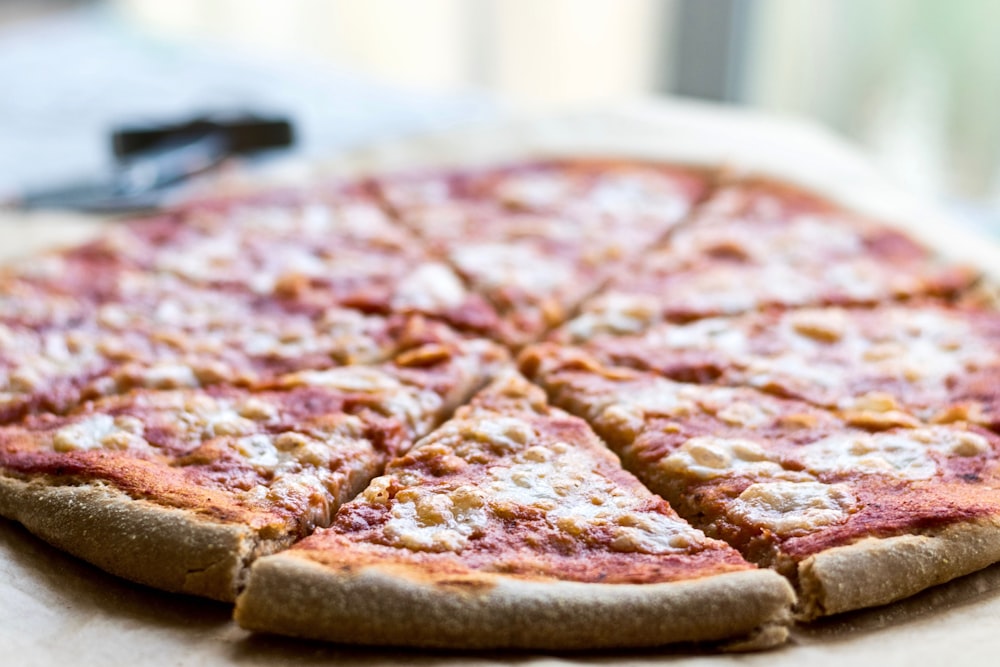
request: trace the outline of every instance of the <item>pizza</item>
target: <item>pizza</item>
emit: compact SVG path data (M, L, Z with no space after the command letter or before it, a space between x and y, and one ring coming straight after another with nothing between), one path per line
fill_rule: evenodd
M217 384L205 389L138 389L81 403L64 414L40 412L0 428L0 465L6 473L0 482L0 509L45 539L116 574L163 589L232 601L243 583L247 563L258 556L284 547L329 521L339 505L359 492L395 452L403 451L473 392L506 355L489 342L471 341L420 342L382 365L358 365L290 373L276 379L272 387L252 389Z
M543 385L556 403L584 416L622 459L624 465L698 527L738 548L748 560L782 573L797 586L799 617L806 619L894 601L951 578L976 570L1000 558L1000 488L1000 437L985 428L965 422L860 428L836 413L796 400L764 395L749 387L722 387L674 382L652 373L604 365L580 350L542 345L524 352L521 366Z
M583 646L658 645L673 641L707 641L733 637L766 645L783 639L790 592L787 582L770 571L752 568L734 549L692 527L627 472L584 422L548 405L541 390L513 374L498 379L446 423L397 458L357 498L341 508L334 523L278 555L257 561L235 611L238 622L246 628L355 643L455 647L533 646L557 649ZM360 600L374 601L371 614L358 614Z
M597 160L558 161L554 160L479 173L413 174L375 180L376 188L398 218L460 273L467 282L495 306L503 320L505 341L514 346L523 345L565 320L585 298L611 276L610 271L668 233L705 194L708 182L703 173L660 165Z
M651 324L666 321L679 322L767 309L827 305L865 305L923 297L954 295L973 284L977 274L964 266L937 262L930 252L900 231L845 212L818 197L773 182L752 180L722 187L697 213L692 221L646 254L581 306L578 316L564 326L570 340L584 340L604 332L634 333Z
M1000 389L995 380L1000 369L1000 316L997 312L928 302L888 304L875 308L817 307L755 313L732 318L708 318L685 324L660 323L640 334L594 338L582 347L609 363L650 371L671 379L736 386L749 386L771 394L800 399L818 406L839 410L853 423L870 427L963 421L996 428L1000 425Z
M1000 318L976 269L944 259L899 228L853 212L800 187L714 168L621 157L562 157L499 164L375 173L191 200L152 217L120 223L93 241L11 263L0 275L0 513L71 554L146 586L235 603L235 620L249 630L345 643L470 649L499 648L574 649L695 644L713 649L760 649L784 643L797 623L895 601L1000 560Z

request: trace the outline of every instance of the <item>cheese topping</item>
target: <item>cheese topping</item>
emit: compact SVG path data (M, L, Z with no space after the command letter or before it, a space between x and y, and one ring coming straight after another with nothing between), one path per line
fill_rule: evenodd
M721 438L710 436L690 438L679 448L659 462L659 467L666 472L684 477L706 480L735 475L746 475L758 478L786 479L791 480L808 479L807 475L785 469L774 455L766 452L762 446L750 440Z
M848 311L841 309L808 309L787 315L777 326L782 351L771 358L756 358L751 361L750 372L760 383L776 375L788 377L819 388L831 388L843 386L860 371L869 377L883 377L891 380L923 385L926 390L944 392L947 378L959 376L970 369L994 362L997 355L962 317L935 310L899 307L882 311L875 322L866 311Z
M195 372L190 366L173 363L162 363L154 365L143 371L142 376L143 385L147 387L161 389L188 387L198 387L200 383Z
M614 537L611 545L612 549L622 552L634 552L650 554L666 554L683 552L703 542L703 535L685 523L660 514L647 513L624 513L615 517Z
M26 328L0 325L0 390L6 390L14 394L30 393L44 387L46 383L57 377L72 377L97 368L101 363L96 338L90 330L36 332Z
M683 325L675 325L660 327L650 331L642 338L643 344L656 348L677 349L677 350L702 349L718 350L731 354L744 353L749 345L745 332L733 324L732 319L722 318L708 318Z
M283 383L287 386L320 386L360 393L377 394L379 399L373 407L382 410L389 416L396 417L409 427L412 433L419 436L425 434L435 425L445 400L435 392L405 385L395 378L377 369L360 366L349 366L320 371L304 371L284 376Z
M456 266L484 289L500 290L513 288L533 293L550 292L561 287L572 285L574 279L573 270L550 255L544 255L528 244L483 243L479 244L463 244L452 250L451 257Z
M981 455L989 451L988 441L978 434L943 428L924 428L882 433L847 433L833 435L800 448L796 453L810 472L819 474L828 472L870 474L883 473L906 479L929 479L938 473L939 467L934 454L946 457L965 457Z
M547 208L564 204L568 201L575 182L563 175L554 173L531 173L520 175L511 175L501 181L496 189L496 196L502 201L508 204L525 208Z
M545 513L546 521L570 536L587 541L599 540L593 531L601 529L611 530L613 550L656 554L674 553L688 549L699 540L700 534L681 520L637 509L646 499L625 491L608 479L593 471L593 461L586 454L566 443L558 442L549 445L534 445L489 469L488 502L499 516L512 515L518 506L538 509Z
M481 533L487 525L488 519L482 494L472 486L461 486L453 490L436 493L432 490L419 488L406 489L397 493L390 517L383 530L393 544L414 550L458 552L465 548L470 537Z
M550 172L533 172L507 176L497 185L496 196L509 205L531 209L557 208L592 215L611 215L621 222L636 223L644 216L655 217L656 221L673 222L680 218L688 207L687 200L668 176L650 171L635 170L626 172L605 172L594 178Z
M494 530L502 530L499 521L519 519L528 510L568 538L616 550L656 554L681 552L704 540L704 536L681 520L644 509L649 495L624 489L615 482L594 471L594 459L584 450L561 441L548 440L523 419L484 413L473 419L450 422L417 446L411 455L430 462L431 474L418 472L422 467L402 467L373 482L362 496L368 503L392 507L383 535L394 545L416 550L460 552L492 523ZM451 487L446 476L463 473L469 464L485 466L485 480L475 486L463 482ZM395 484L406 486L390 502L388 489Z
M734 401L726 405L715 413L717 418L731 425L749 428L762 426L773 421L775 416L774 412L765 408L765 406L758 403L751 403L747 401Z
M426 263L421 265L403 281L393 298L393 307L401 309L409 308L431 312L459 307L465 302L467 295L465 288L456 274L445 265L438 263Z
M581 314L566 324L565 328L574 342L584 342L603 334L615 334L620 335L637 333L649 327L659 319L660 309L656 299L646 295L631 295L612 291L590 300L585 305Z
M658 379L646 386L630 390L617 397L620 402L616 405L624 411L645 415L680 416L686 416L696 410L696 398L702 388L683 385L666 380Z
M95 415L63 427L53 434L53 448L59 452L66 452L97 449L121 450L144 447L147 443L143 437L144 428L141 421L133 417L125 416L113 417L109 415Z
M808 481L798 482L786 481L756 483L746 488L732 504L729 513L737 522L764 527L784 536L801 535L832 525L844 522L857 507L857 501L846 485L831 485Z
M319 371L302 371L285 376L284 383L289 386L314 386L327 387L352 392L373 393L396 390L401 386L398 380L374 368L359 366L351 366Z
M501 465L490 468L488 485L490 501L502 505L506 503L537 508L554 513L563 506L563 514L571 513L571 503L567 502L573 495L578 495L587 482L588 470L582 456L564 443L558 443L550 447L535 446L513 457L511 462L503 461Z

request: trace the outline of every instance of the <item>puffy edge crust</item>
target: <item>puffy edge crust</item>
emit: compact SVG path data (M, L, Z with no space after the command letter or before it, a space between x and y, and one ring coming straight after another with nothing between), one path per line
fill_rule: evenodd
M798 568L800 603L796 616L802 620L885 604L908 597L928 588L984 568L1000 560L1000 518L995 517L972 522L956 524L932 533L881 538L869 537L852 544L823 551L800 562Z
M785 579L769 570L748 570L677 582L654 584L597 584L548 580L534 581L487 574L436 580L412 565L384 564L360 567L323 565L292 551L258 560L252 568L248 585L237 601L234 618L244 629L355 644L475 649L512 648L561 650L591 648L656 646L677 642L711 642L730 639L729 647L738 650L762 649L786 641L794 592Z
M233 601L245 581L249 563L258 553L275 551L283 545L280 541L263 541L251 527L213 521L180 509L166 508L147 501L134 499L112 487L104 485L51 485L39 480L27 481L0 476L0 514L23 524L29 531L55 546L118 576L167 591L198 595L224 601Z

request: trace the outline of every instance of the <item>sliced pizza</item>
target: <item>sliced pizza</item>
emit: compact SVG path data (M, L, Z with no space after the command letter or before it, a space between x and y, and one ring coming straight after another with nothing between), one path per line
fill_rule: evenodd
M390 465L358 498L342 507L332 524L279 555L257 561L236 607L236 620L247 629L352 643L473 648L505 647L561 649L618 646L651 646L681 641L743 641L745 646L767 646L784 640L792 594L786 582L770 571L756 569L726 545L691 527L626 471L582 421L548 405L541 391L513 373L497 380L447 422Z
M490 377L505 355L485 340L447 344L418 341L392 361L376 367L351 366L291 374L275 382L276 388L260 392L221 386L207 389L139 390L83 404L65 415L33 414L17 424L0 427L0 514L21 522L44 539L115 574L163 589L232 600L244 581L246 568L254 558L280 549L330 521L333 512L381 471L386 460L432 429Z
M1000 313L992 310L953 307L932 304L890 304L869 308L808 308L703 320L686 324L660 324L640 335L596 338L586 346L592 354L610 363L648 370L672 379L746 386L840 410L851 423L869 428L930 422L967 421L1000 428L1000 388L995 380L1000 369Z
M635 333L661 321L681 321L760 310L770 307L873 304L926 296L952 296L973 283L977 274L970 268L944 263L900 231L859 216L790 187L760 182L735 184L717 191L690 222L640 259L584 304L579 315L561 333L562 340L583 341L605 333Z
M122 273L113 299L87 304L63 305L63 295L43 292L33 314L0 318L0 421L9 421L37 408L61 413L85 399L122 392L134 387L163 388L210 386L220 384L253 387L269 384L282 374L307 369L319 370L343 365L381 362L395 355L415 329L426 329L446 338L455 337L446 327L417 316L385 316L337 306L311 307L293 300L195 286L171 276L130 272Z
M283 301L300 309L315 310L337 306L383 316L421 314L442 319L457 328L480 334L492 333L501 324L495 309L480 296L470 291L455 271L423 248L419 239L390 219L372 196L357 188L345 192L307 191L293 195L207 202L184 207L158 217L125 222L90 243L23 261L7 270L10 277L86 303L120 302L129 299L128 282L179 279L216 296Z
M377 179L376 186L398 218L455 268L475 291L488 297L503 315L508 342L516 346L535 339L568 317L579 303L625 263L677 225L706 190L707 177L698 171L633 162L556 160L470 172L435 172Z
M521 367L545 387L553 402L585 417L622 458L623 464L696 526L738 548L751 561L786 575L799 593L798 615L805 619L891 602L1000 560L1000 436L966 422L869 431L851 426L835 414L799 401L775 397L750 389L684 384L629 369L603 365L581 351L547 345L529 349L521 358Z

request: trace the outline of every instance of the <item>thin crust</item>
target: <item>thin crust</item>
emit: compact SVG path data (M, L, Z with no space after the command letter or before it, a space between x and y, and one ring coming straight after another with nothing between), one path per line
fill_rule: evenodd
M29 482L0 476L0 514L20 522L31 532L57 547L118 576L167 591L199 595L223 601L232 601L245 581L249 563L257 556L274 552L287 545L288 539L264 539L250 527L210 520L190 511L162 507L146 501L134 499L108 485L54 485L38 480Z
M455 580L430 579L416 568L398 564L361 567L325 567L300 554L285 552L254 563L250 584L238 600L234 617L243 628L346 643L477 649L492 648L526 648L556 650L634 646L654 646L677 642L705 642L736 638L740 649L764 648L782 643L787 638L788 608L795 596L785 579L768 570L746 570L687 581L655 584L602 584L522 579L481 573Z
M803 620L889 603L908 597L928 588L984 568L1000 560L1000 517L993 517L973 522L955 524L936 532L916 535L903 535L886 538L867 538L852 544L823 551L803 560L798 566L800 599L796 617Z

